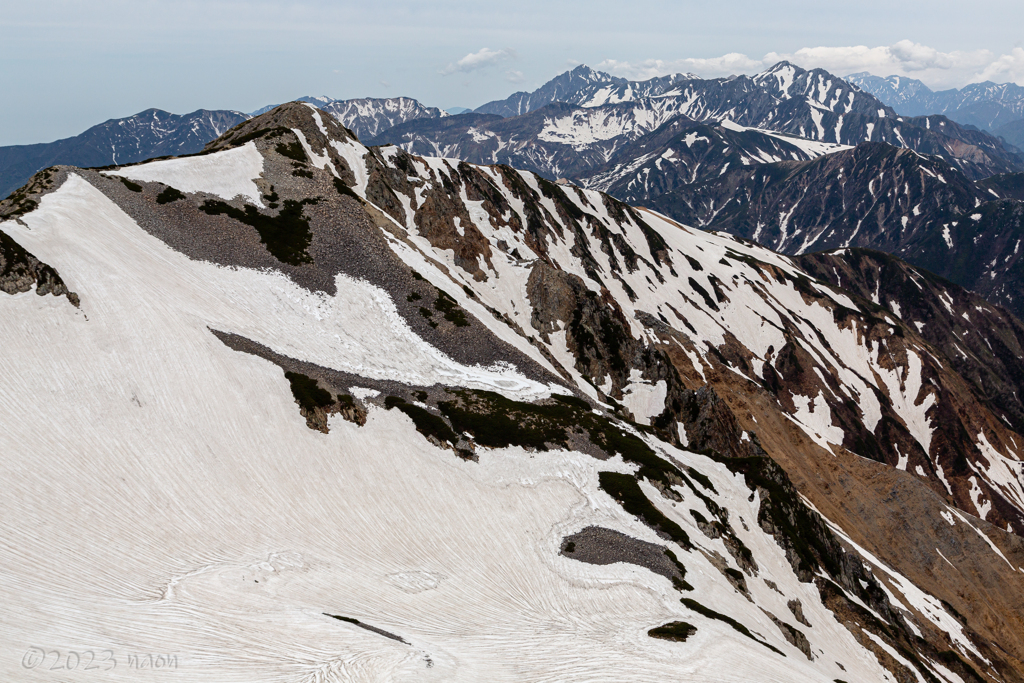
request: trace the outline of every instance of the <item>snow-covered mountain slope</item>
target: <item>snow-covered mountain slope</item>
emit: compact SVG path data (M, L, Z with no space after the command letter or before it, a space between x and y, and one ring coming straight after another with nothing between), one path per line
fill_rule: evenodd
M449 116L448 112L435 107L427 107L414 99L405 97L383 98L361 98L345 100L339 100L323 96L306 96L295 100L312 104L334 116L341 124L356 134L359 139L368 139L378 135L388 129L405 122L420 119L436 119ZM268 105L253 112L252 116L258 116L280 105Z
M62 168L41 174L21 201L0 204L3 272L20 276L2 297L0 407L10 428L0 431L2 599L13 618L0 620L0 671L17 680L49 680L33 650L110 652L120 666L104 670L103 680L154 680L167 672L133 670L129 658L164 653L192 680L484 680L965 681L983 675L1014 682L1024 678L1023 497L1010 472L1024 441L996 418L930 342L897 318L809 277L792 260L757 246L682 226L589 189L561 188L531 173L363 147L324 111L293 103L243 123L193 157L101 172Z
M969 84L959 89L933 91L919 80L899 76L879 77L863 72L847 76L845 80L874 95L903 115L918 116L933 114L942 114L959 123L993 131L1012 122L1024 119L1024 88L1013 83L997 84L989 81Z
M0 197L5 197L28 180L36 172L47 167L60 164L87 167L132 163L159 156L190 154L200 151L204 145L247 118L245 114L233 111L200 110L184 115L176 115L156 109L150 109L123 119L113 119L93 127L78 136L43 144L0 147Z

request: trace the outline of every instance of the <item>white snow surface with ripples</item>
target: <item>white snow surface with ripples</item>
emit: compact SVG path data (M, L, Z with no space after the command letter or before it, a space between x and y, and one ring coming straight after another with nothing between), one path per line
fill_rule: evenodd
M313 296L274 272L227 268L189 259L150 236L86 181L73 175L20 224L4 223L4 230L57 271L82 298L81 310L61 298L26 293L0 297L0 409L6 421L0 435L0 605L0 680L53 681L53 672L21 665L28 649L111 652L119 666L91 675L91 680L328 683L344 681L772 681L889 680L876 661L820 603L815 585L798 582L779 546L756 525L758 504L742 480L709 459L653 442L654 446L710 477L738 532L781 596L759 579L748 579L756 605L737 593L701 553L672 548L687 567L696 600L736 619L786 655L781 657L728 627L687 610L666 579L633 565L590 566L558 555L562 537L596 523L654 543L665 543L597 488L597 469L627 471L633 466L570 452L527 453L518 448L484 451L476 464L427 443L403 414L371 407L364 428L333 416L329 435L306 428L280 367L224 346L209 330L239 333L295 358L375 377L486 387L526 400L550 391L508 369L469 368L453 362L403 327L385 293L357 280L340 282L336 297ZM760 606L789 621L785 604L792 597L802 600L816 657L813 663L787 643ZM648 491L660 509L687 530L696 545L728 557L722 541L702 537L687 509L711 513L687 491L681 508ZM688 621L699 630L686 644L653 640L646 630L674 619ZM175 669L136 671L126 658L146 653L173 655ZM405 644L323 615L339 614L396 634Z

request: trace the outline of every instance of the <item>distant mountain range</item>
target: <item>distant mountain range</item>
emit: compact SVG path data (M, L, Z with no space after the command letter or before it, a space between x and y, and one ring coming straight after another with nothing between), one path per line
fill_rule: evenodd
M632 83L582 66L557 77L533 93L517 93L506 100L486 104L470 116L466 114L444 122L424 117L398 125L367 141L371 144L395 144L412 153L448 156L476 163L510 163L551 178L584 179L611 162L626 169L637 161L631 144L671 121L680 119L758 129L802 139L820 149L822 143L852 146L866 142L881 142L941 157L975 179L997 174L1024 170L1024 154L988 133L967 128L940 116L905 118L877 98L822 70L805 70L783 61L759 75L705 80L684 74Z
M1018 150L993 137L940 118L901 118L899 113L909 97L931 93L917 80L850 78L861 90L823 70L805 70L783 61L759 75L704 80L690 74L679 74L632 82L582 65L559 75L532 93L520 92L477 108L475 118L462 113L457 119L443 123L451 114L408 98L369 98L346 100L308 96L299 99L325 109L361 139L376 144L396 143L415 153L448 155L479 163L514 163L549 177L588 175L609 162L621 149L681 115L695 121L731 123L818 141L852 146L867 141L882 142L944 157L974 179L1024 169L1024 160ZM273 104L248 114L235 111L198 111L181 117L154 109L96 126L78 136L51 143L0 148L0 196L5 196L40 168L59 163L83 166L130 163L157 156L198 152L206 142L237 123L272 109ZM1007 103L1021 87L992 85L986 92L999 90ZM1007 142L1022 142L1024 127L1005 131ZM632 159L619 159L623 167L635 165Z
M89 129L80 135L50 143L0 147L0 197L6 197L40 169L59 164L73 164L86 167L133 163L154 157L197 153L208 142L249 117L242 112L218 110L200 110L184 115L177 115L156 109L149 109L130 117L110 120Z
M935 92L919 80L898 76L879 77L864 72L846 76L847 81L872 94L902 115L915 116L942 114L961 124L970 125L1002 135L1000 129L1024 119L1024 88L1013 83L996 84L991 82L973 83L959 89L951 89Z
M130 117L110 120L89 129L80 135L49 143L0 147L0 197L5 197L29 179L35 172L53 165L64 164L89 167L134 163L155 157L198 153L206 144L237 124L273 109L276 105L269 105L249 114L236 111L214 110L201 110L185 115L177 115L155 109L150 109ZM325 97L304 97L297 100L313 104L329 112L341 123L362 139L367 139L403 122L419 118L447 118L448 113L433 107L427 107L410 98L366 98L350 100L336 100Z

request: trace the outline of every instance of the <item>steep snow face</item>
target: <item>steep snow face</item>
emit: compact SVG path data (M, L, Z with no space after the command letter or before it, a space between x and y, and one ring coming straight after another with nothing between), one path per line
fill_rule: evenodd
M79 176L73 176L26 221L32 230L18 236L35 249L46 250L48 240L69 254L90 254L91 271L78 275L70 270L69 278L84 296L102 308L109 292L89 290L109 281L100 274L120 270L115 261L117 245L132 241L132 260L138 269L119 276L120 286L147 291L143 279L161 283L158 294L146 297L152 304L184 316L193 325L236 333L259 342L284 355L376 379L393 379L415 385L445 384L475 387L526 399L550 395L548 388L506 368L462 367L415 335L397 312L387 293L365 282L337 274L337 293L333 296L300 288L281 273L219 267L209 263L192 261L147 235L111 202ZM175 309L174 301L187 302L187 312Z
M518 448L485 451L477 464L430 445L403 414L370 406L365 427L333 417L329 435L307 429L278 366L229 349L210 329L240 333L292 357L373 377L483 387L526 399L548 391L509 371L458 366L431 349L394 319L382 292L352 279L339 283L337 297L315 297L276 273L227 268L190 260L152 237L87 182L73 175L20 224L3 224L27 248L55 267L82 298L81 311L60 299L27 293L0 297L0 412L0 470L6 493L0 497L0 597L7 615L0 623L0 675L6 680L49 681L53 676L32 658L39 650L97 654L107 681L165 680L170 671L137 669L152 654L189 680L308 682L396 680L445 681L664 680L885 681L891 678L822 604L815 584L798 582L781 548L755 524L759 504L741 479L711 460L650 440L651 446L710 478L709 500L729 510L764 579L748 575L750 600L733 589L710 560L729 555L723 541L702 536L689 509L712 516L706 504L683 489L679 508L643 485L662 512L688 532L696 547L691 553L670 544L687 569L693 597L750 629L756 640L685 607L667 579L630 564L589 565L558 554L563 536L597 524L661 546L664 541L597 488L597 470L627 472L635 466L567 451L529 454ZM801 600L815 657L811 662L785 639L766 611L788 622L787 600ZM690 621L698 630L685 644L653 640L647 630L670 621ZM374 631L327 615L357 620Z
M106 174L147 182L160 182L185 192L206 192L230 200L241 195L250 203L263 207L260 191L253 181L263 174L263 158L253 141L239 147L207 155L179 158L150 162L113 171L107 171Z

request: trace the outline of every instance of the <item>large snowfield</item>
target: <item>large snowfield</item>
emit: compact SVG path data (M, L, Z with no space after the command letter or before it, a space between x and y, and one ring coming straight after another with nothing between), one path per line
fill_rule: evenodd
M226 268L189 259L150 236L88 182L74 175L20 223L4 222L3 230L58 271L83 304L29 292L0 298L0 411L6 418L0 441L0 677L7 681L469 681L884 681L893 679L820 602L815 585L798 582L780 548L756 526L758 502L741 480L707 458L651 443L711 478L736 530L760 566L760 578L747 577L754 603L732 588L704 553L671 546L687 569L693 599L744 624L785 656L683 606L668 580L632 564L589 565L558 555L563 537L595 524L654 543L666 543L597 488L597 470L631 471L618 457L604 463L582 453L481 449L480 463L464 461L426 441L402 413L371 407L363 428L333 416L328 435L307 428L280 367L226 347L210 330L241 334L285 355L373 378L492 389L525 401L552 391L506 368L462 367L419 338L398 318L386 293L353 279L333 299L311 295L278 273ZM697 548L729 557L721 540L709 540L696 529L689 509L711 515L695 496L677 506L643 484L650 499L688 532ZM786 602L801 599L814 661L787 643L763 609L793 624ZM699 629L685 644L650 639L647 630L678 619ZM324 614L345 616L397 636L401 641Z

